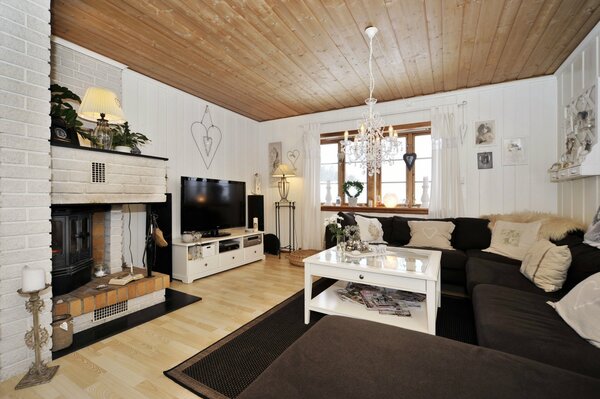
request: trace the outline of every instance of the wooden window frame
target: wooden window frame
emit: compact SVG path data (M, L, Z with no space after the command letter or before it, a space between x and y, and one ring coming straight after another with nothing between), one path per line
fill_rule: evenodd
M376 203L375 192L372 188L375 180L373 176L367 176L367 202L370 201L376 206L369 207L366 205L362 205L355 207L351 207L345 202L340 206L321 205L321 211L337 211L341 210L356 211L366 211L380 213L428 214L428 208L415 207L415 168L406 171L407 200L407 204L401 204L394 208L386 208L380 203ZM415 136L431 135L431 122L421 122L411 124L397 125L393 126L394 130L398 131L398 137L406 137L406 153L415 152ZM320 144L337 144L338 148L338 154L341 150L341 141L344 137L344 132L334 132L321 134ZM337 195L344 201L346 195L343 191L343 182L345 182L345 159L338 159L338 191ZM377 179L377 193L381 193L382 184L381 179ZM349 137L353 137L358 133L357 130L349 131Z

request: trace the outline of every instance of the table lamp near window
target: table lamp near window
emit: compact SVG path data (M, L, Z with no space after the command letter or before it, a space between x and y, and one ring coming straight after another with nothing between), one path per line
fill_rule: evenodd
M287 198L288 194L289 194L290 184L285 177L291 177L295 176L294 170L288 164L280 163L276 169L272 176L275 177L279 177L282 179L278 183L278 188L280 196L281 197L280 202L289 202Z
M96 87L91 87L87 89L82 102L78 110L78 115L83 119L90 121L98 121L92 135L97 141L96 146L105 149L111 149L112 143L112 132L109 123L114 124L119 124L125 122L124 116L119 99L114 92L104 88Z

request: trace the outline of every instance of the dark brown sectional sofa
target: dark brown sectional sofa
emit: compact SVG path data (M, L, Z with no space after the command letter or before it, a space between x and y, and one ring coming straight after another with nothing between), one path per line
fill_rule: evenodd
M442 283L463 286L472 299L479 347L420 333L359 320L327 316L286 351L242 394L240 398L370 398L393 397L416 398L600 398L600 350L576 334L546 302L558 300L585 278L600 271L600 250L583 243L583 231L574 231L555 244L568 245L572 255L572 263L563 289L549 294L537 287L520 273L520 261L481 251L490 246L491 234L487 219L471 218L442 219L456 225L452 238L453 250L442 250L441 271ZM384 230L384 239L392 246L405 246L410 240L409 220L423 220L395 217L378 217ZM341 213L343 225L356 224L352 214ZM328 248L334 244L327 231L326 241Z

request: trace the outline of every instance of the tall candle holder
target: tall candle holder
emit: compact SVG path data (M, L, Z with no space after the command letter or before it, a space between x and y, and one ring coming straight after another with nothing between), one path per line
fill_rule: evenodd
M33 316L33 328L25 334L25 342L28 348L34 350L35 356L35 360L26 374L16 386L15 389L21 389L49 382L54 376L60 366L54 366L48 367L41 359L41 348L48 340L49 336L48 331L44 328L40 327L39 318L39 313L44 307L44 303L40 296L40 292L50 287L47 283L44 288L40 290L28 292L24 292L19 288L18 293L22 295L28 295L29 299L26 303L26 308Z

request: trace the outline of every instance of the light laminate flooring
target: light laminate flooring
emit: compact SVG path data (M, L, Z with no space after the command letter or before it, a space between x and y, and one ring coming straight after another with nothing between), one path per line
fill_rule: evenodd
M172 288L204 298L198 302L65 356L52 363L61 366L57 374L50 383L17 391L13 389L22 376L17 376L0 383L0 398L75 398L79 399L94 398L181 398L196 398L198 397L165 377L162 372L176 365L217 341L258 316L303 288L303 268L290 265L284 254L280 258L270 255L263 261L244 266L187 284L176 281L172 281Z

